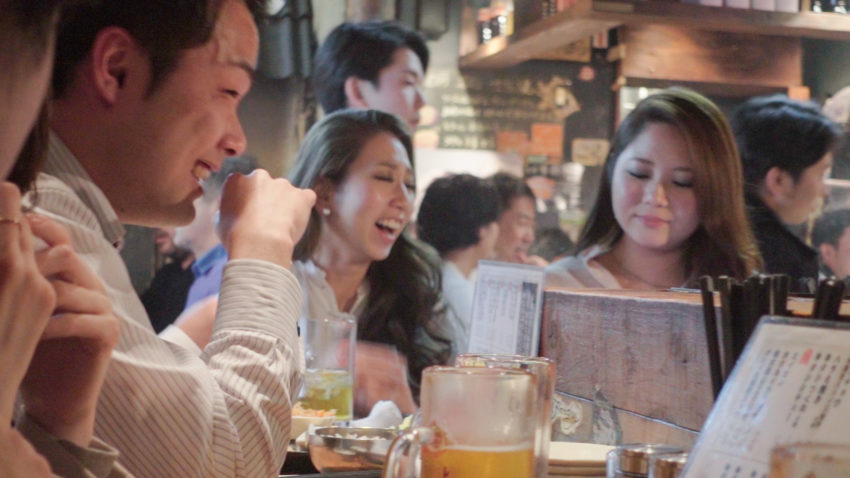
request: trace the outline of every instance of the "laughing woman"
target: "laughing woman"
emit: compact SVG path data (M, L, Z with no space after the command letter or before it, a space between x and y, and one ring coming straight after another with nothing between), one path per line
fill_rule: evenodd
M745 215L741 166L731 129L723 114L712 102L695 92L675 88L662 91L641 101L622 123L615 134L598 190L598 195L576 247L578 254L551 264L546 270L546 285L598 288L656 289L678 286L693 286L701 275L726 275L742 279L761 267L761 258Z
M416 407L412 397L418 387L421 371L425 366L447 362L451 346L441 329L445 323L440 291L439 259L404 232L413 211L414 193L413 153L411 141L402 122L393 116L382 112L345 110L328 116L314 126L307 135L289 177L294 186L313 189L317 194L317 201L305 234L295 249L293 269L301 282L305 298L304 315L315 317L337 312L347 312L358 317L358 341L355 386L355 411L365 412L379 399L391 399L407 414Z

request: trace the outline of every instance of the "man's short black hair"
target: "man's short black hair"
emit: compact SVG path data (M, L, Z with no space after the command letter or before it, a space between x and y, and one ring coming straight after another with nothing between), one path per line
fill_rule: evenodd
M431 245L441 254L475 245L480 241L479 232L481 228L497 221L500 213L498 192L491 181L468 174L457 174L439 178L433 181L427 189L417 216L417 230L420 238Z
M540 256L547 261L551 262L559 258L567 256L572 254L576 246L568 234L558 227L554 227L535 232L535 240L529 249L528 254Z
M314 61L314 85L317 96L325 112L329 113L349 107L344 89L344 83L351 76L370 82L377 87L379 72L392 63L393 54L400 48L408 48L414 52L422 63L423 71L428 69L429 53L423 36L399 23L390 21L369 21L358 23L344 23L336 27L323 42L317 51Z
M837 249L841 238L850 224L850 209L839 209L830 211L824 213L816 219L812 232L812 246L819 252L819 266L822 273L827 276L832 276L836 274L824 262L819 250L821 245L828 244Z
M816 219L812 232L812 246L816 248L825 243L837 247L838 243L846 228L850 226L850 209L839 209L830 211L824 213Z
M503 212L509 210L514 199L518 197L526 197L534 201L535 197L531 189L522 178L503 172L495 174L490 178L496 186L500 199L500 210Z
M783 95L777 95L753 98L738 108L732 117L731 122L742 161L745 183L748 190L755 191L763 182L770 168L777 167L789 173L796 182L805 169L816 163L827 153L833 150L841 137L841 129L821 112L816 103L793 100Z
M221 9L227 0L150 0L138 1L116 0L94 0L64 10L60 23L57 40L56 60L53 77L53 92L56 97L61 97L66 91L73 79L75 69L89 54L98 33L105 28L115 26L126 29L149 55L152 67L152 77L149 93L156 89L174 69L183 52L203 45L211 38ZM243 0L255 16L262 10L266 0Z

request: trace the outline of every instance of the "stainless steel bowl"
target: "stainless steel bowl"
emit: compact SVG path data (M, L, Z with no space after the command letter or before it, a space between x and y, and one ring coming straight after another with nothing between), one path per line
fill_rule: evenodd
M374 428L320 427L315 429L308 434L308 442L310 457L313 464L320 472L347 471L359 470L380 469L385 462L387 453L392 442L398 433L395 429Z

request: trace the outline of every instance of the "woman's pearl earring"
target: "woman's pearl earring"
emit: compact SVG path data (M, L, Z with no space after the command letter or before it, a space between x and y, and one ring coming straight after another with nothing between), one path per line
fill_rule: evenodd
M321 212L323 216L330 216L331 212L331 211L329 208L325 207L326 208L322 208Z

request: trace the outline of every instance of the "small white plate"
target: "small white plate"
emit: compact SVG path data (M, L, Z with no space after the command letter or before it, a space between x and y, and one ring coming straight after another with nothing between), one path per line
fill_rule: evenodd
M606 462L607 453L614 448L613 446L588 443L564 442L551 442L549 452L549 465L561 468L566 467L604 467Z

